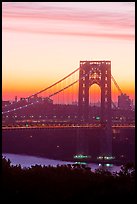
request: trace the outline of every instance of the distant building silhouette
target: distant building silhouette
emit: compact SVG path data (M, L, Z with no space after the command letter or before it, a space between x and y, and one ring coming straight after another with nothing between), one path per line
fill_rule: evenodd
M15 96L15 102L17 102L17 96Z
M128 95L124 94L120 94L122 95L118 96L118 108L121 109L126 110L130 110L131 108L131 100Z

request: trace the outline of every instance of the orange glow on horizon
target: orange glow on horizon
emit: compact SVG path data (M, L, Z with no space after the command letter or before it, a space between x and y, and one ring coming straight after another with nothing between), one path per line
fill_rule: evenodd
M78 68L81 60L111 60L111 72L124 94L125 93L135 100L135 43L135 2L62 2L58 3L52 2L2 2L2 94L3 100L14 100L15 96L19 97L26 97L35 93L53 84ZM75 86L64 91L66 98L69 96L75 99L78 95L78 87L76 84ZM91 91L94 95L96 101L100 96L100 92L98 87L92 87ZM119 94L117 90L112 88L112 97ZM63 83L53 90L52 88L51 92L55 91L63 86ZM43 92L43 96L47 95ZM49 94L50 90L46 93Z
M22 97L27 97L41 90L40 88L38 89L37 90L35 86L35 90L29 88L24 89L24 86L22 89L19 87L16 89L12 88L3 90L3 100L14 100L16 95L18 98L18 99ZM66 97L68 100L73 101L77 101L78 99L78 85L74 86L76 87L71 87L63 91L58 94L59 95L58 98L61 98ZM95 102L100 101L101 97L101 91L99 86L97 85L93 85L89 90L89 97L91 98L91 102L93 99ZM121 91L122 89L122 92L127 94L128 96L129 94L130 99L133 99L134 101L135 96L133 87L128 85L126 86L122 86ZM55 89L50 89L43 93L38 95L40 97L49 97L47 96L56 92L63 87L59 86ZM112 99L117 100L117 99L120 94L120 93L115 86L115 90L113 87L112 92ZM53 97L50 98L52 99L57 98L57 96ZM48 85L45 87L44 88L48 87ZM95 97L92 97L93 96Z

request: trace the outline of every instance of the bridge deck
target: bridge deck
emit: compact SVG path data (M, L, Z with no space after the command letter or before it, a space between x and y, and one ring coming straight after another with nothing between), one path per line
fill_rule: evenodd
M27 126L23 125L25 126L4 126L3 125L2 130L19 129L56 129L71 128L89 128L94 129L103 128L105 128L100 125L39 125ZM135 125L112 125L112 128L135 128Z

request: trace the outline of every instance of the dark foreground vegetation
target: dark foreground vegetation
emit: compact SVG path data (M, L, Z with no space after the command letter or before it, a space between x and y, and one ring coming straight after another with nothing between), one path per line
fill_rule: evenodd
M66 165L56 167L35 165L30 168L22 169L20 165L18 166L12 166L10 160L7 161L5 158L2 158L2 192L1 196L2 203L15 203L16 200L19 204L23 201L24 204L30 201L36 201L36 203L85 203L94 203L99 200L102 201L104 200L110 203L113 203L114 199L118 204L120 200L129 201L131 204L133 200L135 195L135 191L134 187L135 183L135 171L134 164L129 163L121 168L120 172L111 173L105 170L98 169L93 173L90 168L82 165Z

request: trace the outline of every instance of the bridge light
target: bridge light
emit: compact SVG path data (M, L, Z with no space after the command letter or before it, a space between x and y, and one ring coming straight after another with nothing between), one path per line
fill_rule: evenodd
M107 167L109 167L113 166L113 164L106 164Z
M82 159L87 158L91 158L91 156L87 155L77 154L79 155L75 155L74 158Z
M75 162L75 164L86 165L88 163L84 162Z

